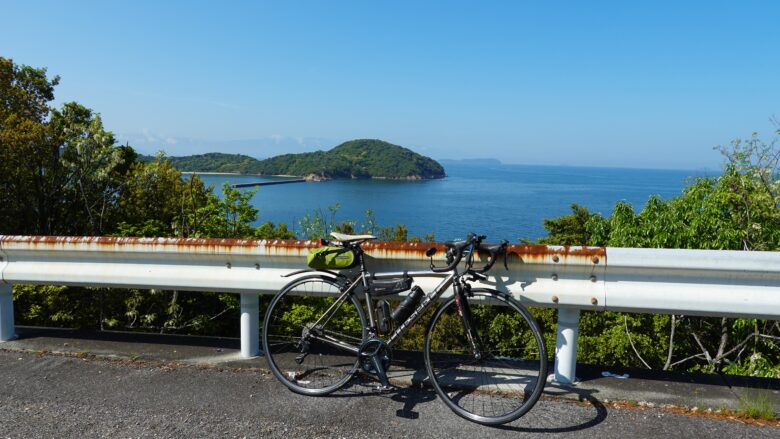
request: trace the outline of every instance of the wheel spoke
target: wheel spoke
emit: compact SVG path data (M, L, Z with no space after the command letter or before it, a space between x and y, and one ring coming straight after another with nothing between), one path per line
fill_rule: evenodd
M357 299L351 295L333 309L320 325L313 325L334 304L340 290L334 282L325 278L312 276L299 279L284 288L271 302L264 321L263 340L267 360L275 376L293 391L306 394L327 394L337 389L348 381L357 367L357 356L347 349L337 347L341 343L351 346L360 344L365 336L365 317ZM318 339L318 333L324 337ZM323 340L325 335L329 340Z
M521 416L536 402L544 384L546 369L546 352L536 324L524 308L512 300L506 301L497 299L487 290L473 290L478 299L471 303L473 326L479 335L481 352L479 359L473 355L453 299L445 303L435 314L425 340L425 357L432 383L437 392L454 412L470 420L487 424L496 424L509 422ZM517 345L507 345L508 341L517 339L517 334L527 334L529 338L516 341Z

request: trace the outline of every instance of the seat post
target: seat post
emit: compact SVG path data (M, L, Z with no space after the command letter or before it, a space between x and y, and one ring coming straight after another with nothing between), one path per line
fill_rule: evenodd
M367 270L365 264L364 257L364 253L362 247L359 246L361 245L357 245L357 250L358 248L357 255L358 253L359 262L361 270L361 273L367 273Z

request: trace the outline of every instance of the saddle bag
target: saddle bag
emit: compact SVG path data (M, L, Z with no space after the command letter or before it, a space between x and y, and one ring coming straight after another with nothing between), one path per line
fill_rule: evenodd
M311 250L307 257L307 264L310 268L317 269L347 269L353 267L358 261L357 255L352 249L335 246L327 246Z

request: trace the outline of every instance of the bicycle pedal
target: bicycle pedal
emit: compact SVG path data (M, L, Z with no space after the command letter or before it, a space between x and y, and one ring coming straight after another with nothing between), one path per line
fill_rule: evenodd
M380 393L390 392L395 390L395 387L388 385L378 384L375 388L376 391Z

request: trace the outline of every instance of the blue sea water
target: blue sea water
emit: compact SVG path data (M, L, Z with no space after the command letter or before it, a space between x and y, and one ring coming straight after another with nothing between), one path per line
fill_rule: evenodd
M520 238L535 240L546 235L542 220L570 213L570 204L576 203L586 207L591 211L609 215L617 202L623 200L632 204L638 212L652 194L669 198L680 194L691 178L714 175L712 171L696 171L517 165L482 163L477 164L453 161L443 163L448 176L444 179L421 181L339 180L290 184L261 187L251 200L260 211L260 222L286 223L293 230L300 231L299 221L306 215L320 208L327 214L329 206L340 205L335 221L356 220L362 224L367 209L372 209L377 222L383 226L402 224L407 226L410 236L423 236L432 232L438 240L461 238L471 231L487 235L489 243L504 239L515 242ZM234 183L279 180L275 178L231 175L201 175L204 181L219 188L225 182Z

